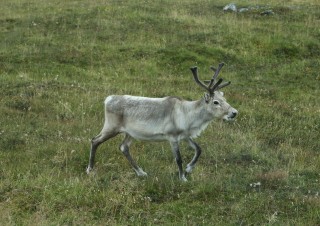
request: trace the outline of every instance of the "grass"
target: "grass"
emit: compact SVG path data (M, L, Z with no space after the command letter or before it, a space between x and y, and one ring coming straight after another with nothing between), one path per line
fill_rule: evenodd
M262 17L258 9L243 13L226 13L221 10L229 2L224 0L214 1L199 0L175 1L86 1L38 1L13 0L8 2L1 1L0 28L0 148L0 225L256 225L320 225L319 181L320 177L319 104L320 5L316 0L301 1L297 0L280 3L276 1L241 1L240 7L260 5L273 10L276 14ZM158 97L170 95L191 99L201 98L202 92L193 81L189 67L195 65L199 67L201 79L211 73L209 67L223 61L227 63L220 75L233 83L225 91L228 101L241 112L236 122L232 124L213 122L197 141L204 151L193 173L188 176L189 182L182 183L178 180L177 171L168 143L156 143L134 142L131 153L149 175L145 179L138 178L118 149L122 137L116 137L100 147L97 154L96 175L90 176L84 174L89 155L90 139L98 133L103 123L103 99L110 94L127 94ZM185 145L181 145L184 164L194 155Z

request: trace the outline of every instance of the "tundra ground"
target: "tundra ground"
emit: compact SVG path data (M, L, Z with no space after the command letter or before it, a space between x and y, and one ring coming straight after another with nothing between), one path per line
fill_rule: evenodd
M267 1L241 1L240 7L256 6L244 13L222 12L228 1L188 0L137 1L91 0L72 1L12 0L0 3L0 174L0 225L255 225L320 225L320 219L320 136L320 92L319 62L320 48L320 6L317 0ZM99 133L103 123L103 102L106 96L113 94L127 94L153 97L178 96L187 99L201 98L203 92L194 82L189 67L197 65L202 79L212 76L209 66L223 62L227 63L219 75L233 83L223 90L229 103L240 111L236 123L213 122L197 141L204 151L186 184L178 180L176 165L168 143L155 143L135 142L131 149L132 155L148 174L148 178L138 178L118 149L122 136L117 137L99 147L95 175L89 176L85 173L89 155L90 139ZM187 145L181 145L182 156L185 164L194 156ZM271 9L274 14L260 15L262 11Z

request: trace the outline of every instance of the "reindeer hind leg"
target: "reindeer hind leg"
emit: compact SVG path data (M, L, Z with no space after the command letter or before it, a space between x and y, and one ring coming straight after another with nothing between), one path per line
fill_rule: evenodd
M119 132L111 131L106 131L102 130L102 132L91 140L91 147L89 160L89 164L86 170L87 174L89 174L91 170L92 171L94 166L95 158L96 151L99 145L111 138L117 135L118 133Z

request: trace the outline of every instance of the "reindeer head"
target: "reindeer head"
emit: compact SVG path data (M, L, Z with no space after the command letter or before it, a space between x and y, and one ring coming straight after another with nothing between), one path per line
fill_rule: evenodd
M216 79L221 69L224 65L224 63L220 63L217 69L213 67L210 68L215 72L211 80L204 82L208 82L209 84L207 85L200 81L198 75L198 71L197 67L192 67L191 70L193 74L195 80L198 85L199 85L207 91L204 96L205 103L207 104L207 108L209 112L211 112L214 118L222 118L227 121L230 121L234 119L238 113L238 111L232 107L227 103L225 98L223 96L223 92L219 91L222 88L229 85L232 82L228 82L222 83L223 79L221 77L216 83Z

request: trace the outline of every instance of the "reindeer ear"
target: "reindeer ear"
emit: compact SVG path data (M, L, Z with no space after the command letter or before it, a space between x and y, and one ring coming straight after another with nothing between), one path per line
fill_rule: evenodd
M204 99L206 103L209 103L211 97L209 93L204 93Z

